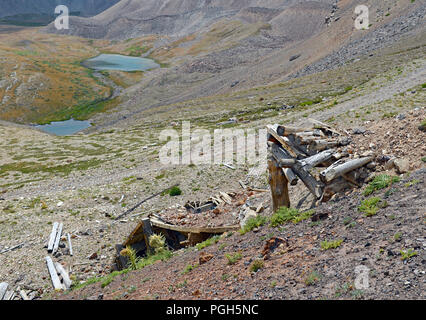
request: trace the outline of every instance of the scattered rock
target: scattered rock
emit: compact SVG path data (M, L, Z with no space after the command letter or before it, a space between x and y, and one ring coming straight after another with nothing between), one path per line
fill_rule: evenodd
M206 263L215 257L211 254L205 253L204 252L200 254L199 259L199 264L201 265Z
M408 172L410 169L410 164L408 160L403 158L402 159L398 159L394 161L395 168L396 168L398 173L401 174Z

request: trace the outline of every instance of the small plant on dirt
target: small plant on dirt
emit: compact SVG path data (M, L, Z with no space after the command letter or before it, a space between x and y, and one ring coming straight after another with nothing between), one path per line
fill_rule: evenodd
M190 272L199 266L198 264L193 265L195 266L191 265L187 265L182 273L183 275L188 273Z
M416 179L413 180L408 182L403 186L407 187L407 188L417 184L420 183L420 180Z
M121 257L122 256L125 256L129 258L129 269L132 270L137 270L138 266L137 266L140 259L141 258L137 257L136 251L130 246L128 246L120 252Z
M183 280L183 282L176 285L177 288L182 288L186 287L188 283L186 279L184 282Z
M405 261L406 260L410 259L410 258L418 255L418 253L413 249L409 249L409 250L405 252L406 251L400 250L401 256L401 260Z
M400 181L400 177L392 177L388 175L384 174L383 174L376 176L373 181L369 183L369 184L364 191L364 195L367 196L375 192L376 191L384 189L388 187L394 183L396 183Z
M398 242L401 241L402 235L403 234L399 232L394 235L394 240Z
M199 250L201 250L212 245L217 243L220 239L220 236L218 235L216 236L214 236L208 239L203 242L197 244L196 247Z
M265 225L268 220L266 217L260 215L253 218L248 219L248 220L245 226L239 231L241 235L243 235L261 226Z
M239 252L232 254L225 254L225 258L226 257L228 261L228 265L232 265L236 263L238 261L242 259L242 254Z
M380 198L376 197L373 197L362 201L361 206L357 207L360 212L364 212L366 217L370 217L376 215L378 210L382 207L386 206L388 204L383 202Z
M271 218L271 225L272 227L276 227L284 224L288 222L298 223L304 220L308 219L314 214L313 210L302 212L298 210L293 208L281 207Z
M342 244L343 240L341 239L337 240L330 241L326 240L321 242L321 249L324 250L334 249L339 247Z
M270 285L271 288L275 288L277 285L277 281L275 280L273 280Z
M312 271L305 280L305 284L309 286L314 284L318 281L320 280L320 274L316 271Z
M258 271L259 270L264 267L264 261L260 259L256 259L251 265L250 268L250 272L254 273Z
M154 250L155 254L162 254L167 250L165 246L165 238L163 235L157 234L153 234L155 235L151 235L149 239L149 244Z
M182 192L180 188L176 186L172 188L169 191L169 195L173 197L175 196L179 196L182 195Z

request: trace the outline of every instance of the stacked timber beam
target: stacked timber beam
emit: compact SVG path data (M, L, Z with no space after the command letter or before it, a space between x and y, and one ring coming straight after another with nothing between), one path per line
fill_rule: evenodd
M269 180L272 196L273 207L274 211L283 206L290 207L289 185L295 186L300 180L314 196L318 200L324 202L329 201L335 194L352 187L360 187L371 173L367 166L375 159L371 153L356 157L348 152L347 147L352 141L347 133L336 130L328 125L310 118L312 126L308 128L297 128L275 124L267 126L268 136L268 160ZM325 169L315 173L317 167L322 167Z

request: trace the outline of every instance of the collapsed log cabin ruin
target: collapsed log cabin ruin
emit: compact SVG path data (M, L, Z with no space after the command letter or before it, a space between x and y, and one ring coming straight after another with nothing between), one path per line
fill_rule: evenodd
M277 211L281 207L290 207L289 185L294 186L301 180L318 202L327 202L335 195L350 188L359 187L370 177L375 166L373 162L374 158L372 153L368 152L360 156L352 154L347 147L351 144L351 139L346 132L340 132L321 122L311 119L312 128L298 128L282 126L277 124L268 126L268 159L269 181L272 196L273 212ZM319 172L317 168L323 168Z

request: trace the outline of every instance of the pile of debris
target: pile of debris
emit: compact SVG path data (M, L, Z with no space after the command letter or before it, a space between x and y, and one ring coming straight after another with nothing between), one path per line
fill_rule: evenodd
M348 189L361 186L373 177L376 166L374 152L368 151L361 154L354 153L351 147L352 140L348 132L341 132L324 123L309 118L312 128L298 128L282 126L277 124L268 126L268 167L270 175L270 182L274 211L283 206L291 207L288 190L288 185L296 185L300 179L316 199L322 202L327 202L335 195ZM314 176L313 169L320 167L324 168Z
M173 251L179 250L188 246L193 246L215 235L219 235L228 232L239 230L248 218L256 215L264 209L263 203L258 203L262 198L257 196L267 190L250 190L248 189L238 193L234 192L230 193L221 192L211 197L206 201L194 201L188 202L183 206L176 205L158 213L152 213L146 218L142 219L136 227L122 244L116 244L116 265L119 270L127 267L128 263L128 258L121 255L121 251L128 246L135 250L137 256L142 257L147 255L150 251L149 239L152 234L159 234L165 237L167 247Z

